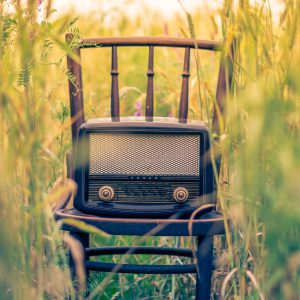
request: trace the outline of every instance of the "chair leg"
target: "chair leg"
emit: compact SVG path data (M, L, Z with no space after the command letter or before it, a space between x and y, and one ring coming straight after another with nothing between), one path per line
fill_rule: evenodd
M213 251L213 236L209 236L207 237L197 237L197 249L196 253L197 263L197 271L196 292L196 300L210 300L211 288L212 267Z
M86 266L85 261L86 260L85 253L86 248L90 247L89 246L89 234L87 233L70 232L70 234L71 236L79 241L84 249L84 267L85 265ZM71 254L70 252L69 263L69 265L73 282L75 283L75 289L78 289L78 280L76 274L76 268L75 263ZM86 282L85 283L89 282L88 281L89 276L89 272L87 269L85 266Z

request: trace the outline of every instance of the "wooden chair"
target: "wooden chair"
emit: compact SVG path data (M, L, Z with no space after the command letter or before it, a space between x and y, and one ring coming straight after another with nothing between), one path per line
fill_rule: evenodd
M87 272L92 271L127 273L168 274L197 273L196 294L196 299L210 299L213 261L213 236L225 233L224 224L224 218L222 214L212 209L211 205L203 206L201 210L201 218L195 218L196 214L189 219L154 219L110 218L86 214L73 208L66 208L73 192L69 191L62 198L55 208L54 213L56 220L70 219L83 221L98 228L111 235L160 236L195 236L197 241L195 253L190 249L151 247L115 247L89 248L89 233L80 230L74 226L64 224L62 229L68 231L81 243L85 250L85 265ZM145 115L148 122L153 121L153 105L154 47L178 47L185 48L182 85L179 114L179 122L186 122L188 114L188 85L191 48L202 49L214 51L222 51L224 45L218 42L197 40L181 38L157 37L118 37L114 38L103 38L83 39L78 47L73 50L77 60L70 56L67 57L68 68L75 77L75 84L69 81L69 89L72 123L72 132L73 150L76 146L77 136L80 125L84 123L84 110L80 58L82 48L112 47L111 82L111 116L113 121L120 121L119 108L118 75L117 50L119 46L149 46L148 78ZM111 263L90 261L89 257L111 254L154 254L180 256L194 258L195 263L184 265L137 265L127 264L119 266ZM225 98L231 84L232 72L232 51L226 51L230 53L223 52L218 79L216 98L217 108L214 112L213 119L213 130L219 132L219 118L225 113ZM69 177L73 178L72 163L69 158ZM70 34L65 38L69 41L74 38Z

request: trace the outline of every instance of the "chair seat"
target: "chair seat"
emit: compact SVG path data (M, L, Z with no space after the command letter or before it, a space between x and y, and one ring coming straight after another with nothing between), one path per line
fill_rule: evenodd
M146 235L153 236L211 236L225 233L224 224L224 218L222 214L214 211L206 213L199 218L194 220L186 219L159 219L125 218L111 218L87 214L79 211L73 208L69 209L64 207L64 209L60 209L54 212L55 219L60 220L69 219L82 221L103 231L108 234L115 235L131 235L142 236ZM62 229L74 232L79 232L81 231L75 224L63 223Z

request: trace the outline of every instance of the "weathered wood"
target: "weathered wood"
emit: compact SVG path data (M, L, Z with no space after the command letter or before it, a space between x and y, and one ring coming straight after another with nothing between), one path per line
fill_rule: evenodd
M69 55L67 55L67 66L68 70L73 77L74 75L73 80L68 80L69 89L70 107L71 112L72 132L72 136L73 148L75 149L79 128L84 122L84 109L82 85L82 71L80 63L80 48L75 48L72 53L78 58L75 60ZM66 41L70 43L73 39L73 35L69 34L66 37Z
M78 269L77 271L78 266L76 266L76 259L75 261L76 255L74 258L74 251L69 250L69 264L71 276L74 287L77 294L83 294L84 297L85 295L85 287L87 286L89 275L89 270L87 267L88 257L86 261L85 253L85 249L89 247L89 243L90 237L89 233L83 232L70 232L70 235L80 243L82 247L83 256L84 264L84 270L83 279L82 277L78 278ZM84 287L83 285L84 290L81 290L80 283L82 281L84 281ZM78 250L80 249L75 249Z
M153 114L154 106L153 102L154 94L154 77L154 46L150 46L149 49L148 71L147 73L148 79L147 86L146 105L146 121L150 122L153 121Z
M68 179L74 179L74 167L73 156L72 152L67 152L66 157L66 168L67 174L66 174Z
M119 75L118 68L117 51L117 47L113 45L112 50L112 55L111 74L111 113L112 121L119 121L120 116L119 109L119 96L118 77L118 73Z
M185 47L201 49L206 50L218 51L222 51L223 46L223 42L202 40L197 39L185 38L158 37L157 37L110 37L106 38L88 38L82 39L80 48L94 48L99 47L122 46L154 46L177 47Z
M197 269L196 295L196 299L203 300L207 300L211 299L211 283L212 273L213 251L213 236L207 236L205 237L197 237L197 249L196 253Z
M233 75L234 48L234 38L229 49L228 53L224 52L222 53L218 78L216 94L216 101L214 107L212 122L212 131L215 135L214 141L213 154L216 165L216 171L219 177L221 166L222 155L218 142L221 134L224 132L226 123L227 104L227 100L231 87ZM219 178L215 178L216 182L216 185L218 185Z
M142 236L146 235L153 236L210 236L218 234L225 234L224 223L224 217L220 214L214 212L206 214L206 218L193 220L185 219L158 219L126 218L119 218L103 217L84 213L74 209L63 209L55 212L55 216L56 220L69 219L79 220L96 227L109 234L114 235L133 235ZM66 224L62 226L64 230L78 231L78 228ZM192 229L188 230L190 226ZM225 221L229 222L229 219Z
M121 264L123 265L112 263L108 263L100 262L90 261L86 262L86 266L90 271L111 272L131 274L180 274L197 273L196 264L172 265L153 265Z
M173 255L194 258L192 250L188 248L173 248L169 247L151 246L136 246L138 247L130 246L132 247L124 246L113 246L109 247L105 247L91 248L86 249L86 253L87 257L97 256L102 255L116 255L125 254L130 251L130 253L138 255L140 254L144 254L167 255Z
M216 94L216 101L213 114L212 125L212 129L214 133L221 134L226 122L226 110L227 96L229 93L231 86L233 75L234 48L234 40L230 46L228 53L222 53L218 78Z
M182 77L181 97L180 97L179 118L179 122L181 123L185 123L187 122L188 110L189 90L189 80L190 72L189 74L190 64L190 48L186 48L185 50L184 63Z

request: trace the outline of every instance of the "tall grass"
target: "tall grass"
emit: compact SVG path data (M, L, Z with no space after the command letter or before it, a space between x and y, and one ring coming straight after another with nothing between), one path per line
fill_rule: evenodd
M0 224L1 243L0 250L0 299L62 299L67 296L75 299L64 245L77 246L59 232L59 224L54 224L51 215L51 205L64 189L51 189L65 179L65 154L70 148L69 113L67 91L67 70L65 64L65 54L68 49L63 39L67 31L77 32L79 27L81 36L154 35L187 36L220 40L235 38L235 59L232 95L227 98L228 118L220 139L223 155L220 196L226 205L226 212L232 216L234 225L232 232L231 258L221 238L215 240L215 249L224 265L214 273L213 291L228 299L299 299L300 241L299 175L300 165L299 128L299 108L300 84L298 76L300 64L299 41L299 1L286 1L279 21L275 22L270 3L266 1L257 2L224 0L221 11L201 10L188 12L183 9L181 14L166 22L163 17L146 9L130 19L122 10L103 12L81 17L76 21L76 16L54 17L50 22L51 1L46 3L42 22L37 21L38 3L28 0L26 4L14 0L15 12L8 14L5 10L6 0L0 2L0 133L0 170L3 175L0 182L1 211ZM191 276L114 275L92 274L88 287L94 299L193 299L195 277ZM109 54L106 49L82 51L84 95L87 118L109 116L110 63L106 59ZM175 49L159 49L155 54L155 116L177 116L183 56L183 52ZM119 49L121 111L124 116L144 112L146 84L147 49ZM214 100L219 59L218 55L201 51L193 56L190 85L190 118L210 122ZM93 245L141 245L190 246L190 239L115 237L94 235ZM133 263L184 263L179 258L136 257L124 259ZM121 257L115 256L114 261L119 262Z
M0 272L1 284L1 299L23 299L60 298L67 294L72 293L72 288L64 252L58 234L53 225L48 194L49 190L49 183L53 176L57 177L58 173L50 174L56 169L51 166L59 154L52 154L48 142L55 144L56 135L50 137L49 133L53 134L51 127L53 120L51 116L53 89L58 83L54 81L50 82L47 73L52 71L50 66L52 49L59 45L59 40L68 25L67 20L59 20L51 24L47 20L49 16L51 7L47 7L45 21L41 23L37 23L37 1L28 1L26 6L19 1L13 1L14 13L6 14L7 1L0 1L0 57L0 96L1 140L0 144L1 162L0 166L2 177L0 185L1 197L1 268Z
M299 83L296 70L299 65L299 2L295 1L286 2L278 24L273 21L270 3L266 1L252 5L247 1L240 1L233 11L232 2L227 1L228 9L225 13L227 26L226 31L231 32L236 36L236 64L234 88L234 97L228 100L229 121L226 132L227 156L229 163L229 177L228 200L236 222L236 227L234 232L235 260L236 272L232 278L238 287L238 295L242 298L263 296L274 299L299 299L299 262L300 239L299 224L299 188L298 184L299 168Z

